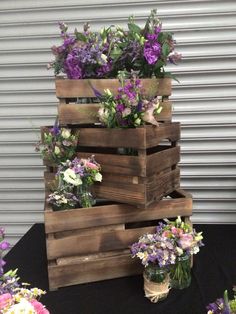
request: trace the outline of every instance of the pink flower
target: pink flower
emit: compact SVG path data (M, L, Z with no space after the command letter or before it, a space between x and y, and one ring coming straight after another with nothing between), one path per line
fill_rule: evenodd
M165 230L162 234L162 237L170 238L171 236L171 232L169 230Z
M91 169L98 170L98 166L95 164L91 162L87 161L86 163L86 167Z
M11 304L12 300L12 297L10 293L7 293L0 295L0 310L2 310Z
M190 248L192 246L193 242L193 236L190 234L182 234L179 241L179 246L180 244L181 248L185 250L186 249Z
M183 230L179 228L173 227L171 227L171 232L176 236L180 236L181 237L183 233Z
M31 300L30 302L37 314L50 314L50 313L44 306L44 305L35 299Z

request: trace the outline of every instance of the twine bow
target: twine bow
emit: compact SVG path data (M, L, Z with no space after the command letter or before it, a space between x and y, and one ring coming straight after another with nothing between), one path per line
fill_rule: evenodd
M144 274L144 287L145 297L147 297L151 302L156 303L161 299L167 296L169 292L170 289L169 284L169 279L168 275L167 277L164 281L160 283L156 283L148 280Z

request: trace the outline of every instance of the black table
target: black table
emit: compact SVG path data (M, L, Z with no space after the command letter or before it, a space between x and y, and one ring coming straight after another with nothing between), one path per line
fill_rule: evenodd
M200 253L194 257L194 266L192 272L192 282L189 288L182 290L171 290L167 299L157 304L152 304L148 299L144 298L143 289L142 276L136 276L62 288L54 292L49 292L42 298L42 302L45 304L52 314L159 314L201 314L206 313L206 305L217 298L222 296L225 289L232 291L232 286L236 284L236 225L198 225L194 227L199 231L203 230L205 247L202 248ZM28 282L37 287L48 291L46 251L45 245L44 224L35 224L5 257L7 264L6 270L18 268L18 272L22 282Z

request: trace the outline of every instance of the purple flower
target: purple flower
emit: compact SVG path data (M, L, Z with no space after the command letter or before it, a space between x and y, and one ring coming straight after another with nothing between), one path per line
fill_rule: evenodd
M169 55L169 61L173 64L177 64L181 61L182 57L182 55L176 52L172 53Z
M148 63L152 65L156 63L160 56L161 52L161 45L157 42L153 44L149 43L151 42L146 42L144 46L144 56Z
M98 77L103 77L110 72L112 68L112 64L111 62L107 62L107 63L98 68L98 70L96 72Z
M1 251L6 250L10 247L10 244L6 241L4 241L0 243L0 250L3 250Z
M69 79L79 79L83 78L82 70L79 64L78 55L78 51L75 49L73 49L67 56L67 57L64 63L64 68L66 72Z
M156 34L147 34L146 36L149 41L152 41L157 39L158 35Z
M213 314L230 314L230 310L228 306L225 302L223 298L221 298L217 299L214 303L210 303L207 307L208 312L209 311L212 311Z
M116 109L116 111L121 112L123 112L125 108L123 104L117 104Z

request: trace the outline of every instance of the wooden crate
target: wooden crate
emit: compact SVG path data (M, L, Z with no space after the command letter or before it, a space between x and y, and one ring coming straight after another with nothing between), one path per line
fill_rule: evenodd
M148 232L154 232L158 219L175 217L179 215L188 218L192 213L192 201L191 196L182 190L176 190L170 194L168 198L156 203L144 210L141 210L129 205L121 204L113 204L81 209L77 209L55 212L46 205L45 212L45 225L48 265L49 286L51 290L64 286L134 275L142 272L142 267L138 261L130 257L129 249L132 243L136 242L141 235Z
M140 208L145 208L150 204L161 199L164 196L179 188L180 182L180 172L177 166L180 159L180 148L176 144L180 137L180 123L161 123L159 127L153 126L146 126L133 129L82 128L74 129L79 133L78 156L84 158L94 155L97 162L101 164L103 178L102 182L94 185L93 189L97 198L104 198L112 201L125 203L138 206ZM120 148L132 148L137 150L137 156L121 155L119 153ZM159 145L166 139L165 145ZM45 161L46 165L50 166L49 162Z
M56 95L59 99L58 111L59 121L60 125L75 124L77 125L82 124L93 124L99 122L97 115L100 105L99 103L75 103L80 99L85 99L94 101L95 96L93 91L91 85L101 93L104 93L104 89L108 88L115 94L117 94L117 88L121 85L117 79L92 79L74 80L58 78L55 82L56 88ZM172 103L167 99L171 94L171 78L165 78L163 79L142 79L142 85L145 93L150 97L161 96L161 100L162 112L157 117L157 121L171 121L172 115Z

